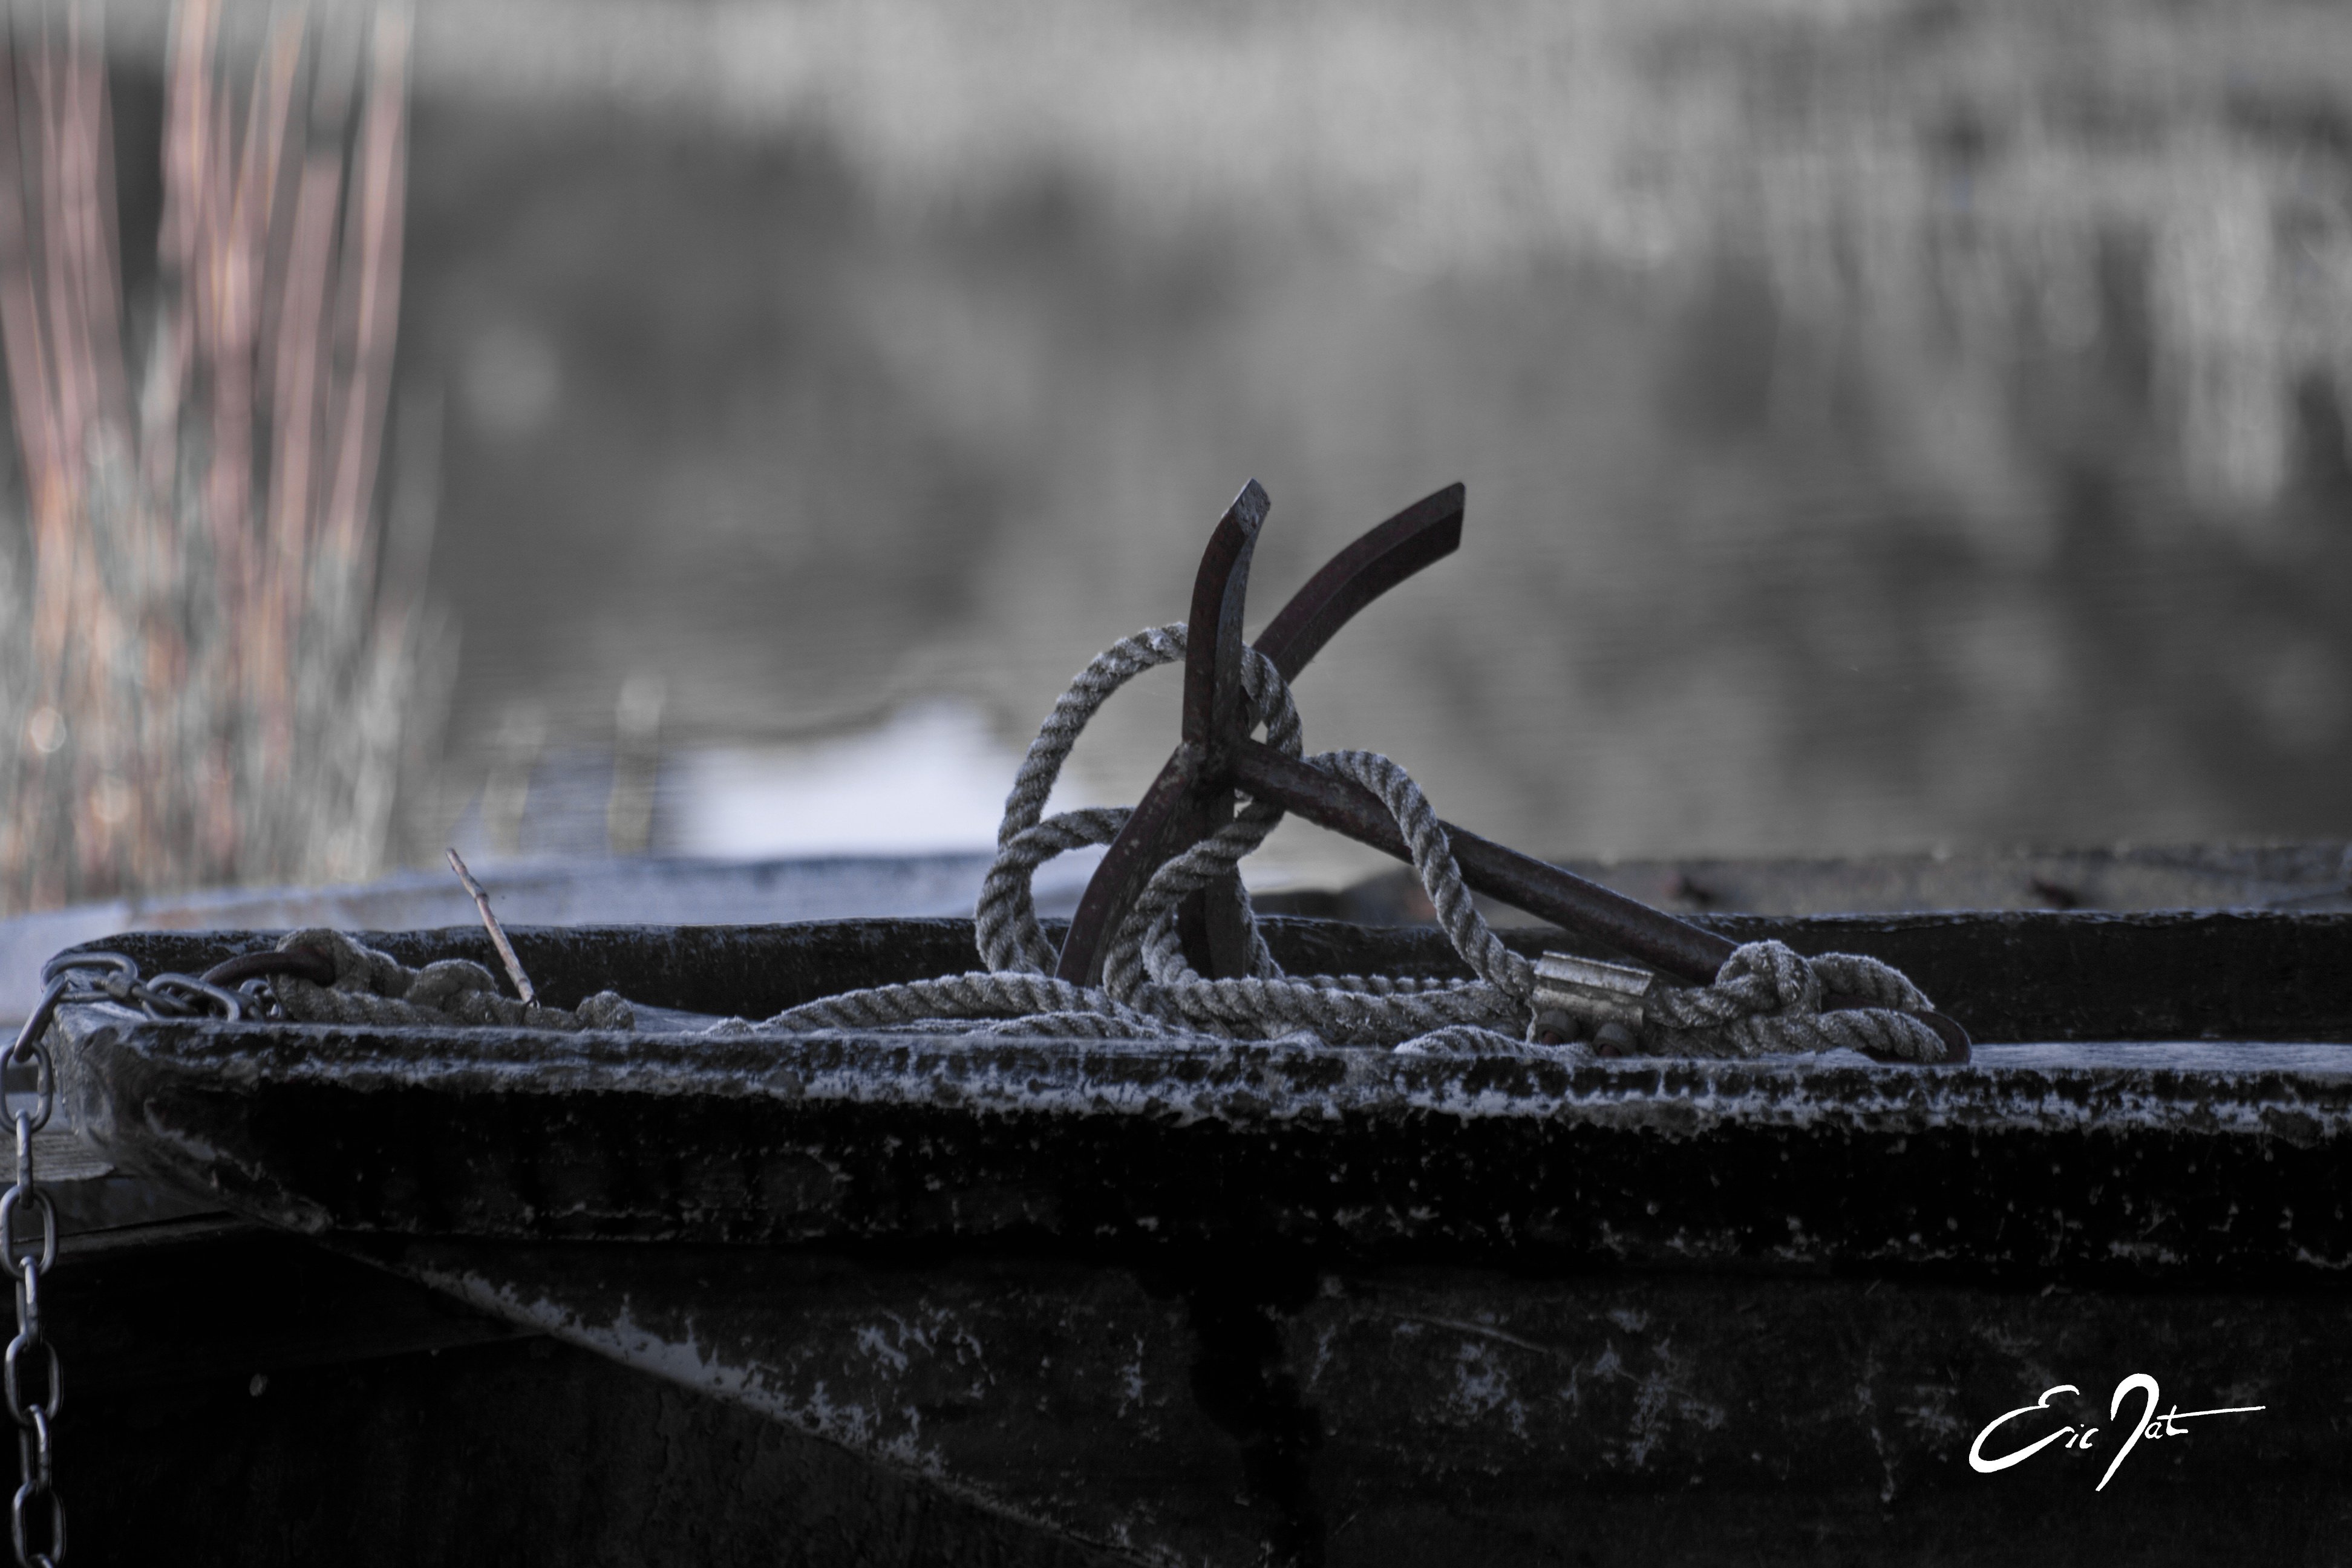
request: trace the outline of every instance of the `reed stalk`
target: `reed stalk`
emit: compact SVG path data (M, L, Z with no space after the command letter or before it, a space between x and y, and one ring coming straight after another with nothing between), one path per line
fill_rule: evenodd
M14 16L0 71L0 328L23 479L24 532L0 573L0 910L140 891L232 882L349 880L383 863L419 682L423 550L384 540L377 503L400 293L409 21L405 11L279 13L258 59L234 69L220 58L220 0L187 0L176 10L167 67L156 306L151 330L133 334L121 284L103 40L92 11Z

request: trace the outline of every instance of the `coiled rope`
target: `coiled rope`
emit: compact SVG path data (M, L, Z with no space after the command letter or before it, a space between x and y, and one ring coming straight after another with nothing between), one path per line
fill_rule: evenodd
M1108 700L1143 671L1184 659L1188 628L1178 623L1133 633L1097 656L1059 697L1030 746L1005 803L997 850L974 910L981 971L843 993L787 1010L756 1026L761 1030L856 1029L1204 1042L1299 1037L1335 1046L1386 1047L1409 1054L1524 1053L1581 1057L1585 1047L1531 1043L1534 965L1507 948L1478 912L1433 807L1401 765L1374 752L1332 752L1304 759L1370 789L1393 816L1441 928L1474 979L1287 974L1278 966L1243 899L1250 965L1246 976L1212 980L1192 969L1181 949L1175 910L1188 894L1226 878L1283 820L1280 808L1247 799L1227 826L1158 868L1111 939L1099 988L1054 978L1057 953L1036 916L1032 882L1038 866L1068 850L1113 841L1131 814L1125 808L1087 808L1045 816L1043 809L1081 732ZM1641 1046L1658 1054L1746 1057L1857 1047L1925 1063L1942 1059L1942 1040L1918 1017L1929 1002L1898 970L1864 956L1835 953L1808 960L1777 941L1738 947L1709 985L1654 987ZM526 1020L478 965L441 963L415 972L339 937L337 984L280 984L281 1003L291 1016L394 1022L390 1010L444 1012L453 1019L561 1027L626 1027L626 1004L602 994L571 1014L540 1007ZM1252 721L1286 756L1303 756L1301 722L1287 686L1265 657L1245 647L1242 682ZM1829 991L1865 997L1875 1005L1824 1013L1820 1003ZM345 991L374 993L362 1000L328 1000ZM297 932L282 946L331 933Z
M1092 808L1044 816L1044 806L1082 731L1110 697L1144 670L1184 658L1187 627L1180 623L1134 633L1096 657L1058 699L1030 747L1008 796L994 861L975 908L976 941L988 971L828 997L769 1020L776 1027L890 1027L946 1018L995 1018L998 1032L1267 1038L1306 1032L1328 1044L1384 1046L1419 1053L1528 1049L1533 965L1505 946L1477 911L1433 808L1403 768L1377 753L1335 751L1308 760L1371 789L1395 817L1441 928L1476 979L1444 981L1361 975L1287 976L1274 960L1243 900L1252 972L1244 978L1209 980L1191 968L1179 944L1174 910L1188 894L1228 876L1281 822L1280 809L1249 800L1229 826L1159 868L1109 942L1099 990L1049 978L1057 955L1035 916L1031 880L1040 864L1072 848L1111 842L1129 816L1124 808ZM1900 972L1865 956L1836 953L1808 961L1777 942L1738 948L1708 987L1660 987L1645 1047L1680 1054L1745 1056L1863 1047L1924 1062L1942 1058L1942 1040L1918 1017L1929 1002ZM1242 682L1252 717L1272 746L1295 758L1303 754L1300 721L1287 687L1263 655L1245 648ZM1828 990L1864 996L1879 1005L1824 1014L1820 1002Z

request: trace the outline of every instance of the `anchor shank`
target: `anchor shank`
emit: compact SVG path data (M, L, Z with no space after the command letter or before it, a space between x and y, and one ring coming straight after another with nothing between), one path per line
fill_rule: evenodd
M1471 889L1601 942L1693 984L1711 982L1735 943L1580 877L1450 824L1444 824L1465 880ZM1286 755L1253 740L1230 752L1230 780L1235 787L1410 863L1411 851L1383 802L1363 786Z
M1472 889L1596 941L1688 984L1708 984L1735 949L1734 942L1562 868L1525 855L1456 826L1441 821L1464 880ZM1230 752L1227 775L1233 786L1410 863L1410 848L1384 803L1368 789L1252 740ZM1948 1064L1969 1061L1972 1043L1963 1026L1938 1012L1919 1015L1943 1038ZM1865 997L1831 992L1821 1000L1826 1011L1879 1005Z
M1167 854L1166 847L1194 788L1205 755L1202 747L1189 743L1179 746L1106 853L1074 914L1069 935L1059 956L1055 977L1086 986L1101 984L1106 948L1130 905Z

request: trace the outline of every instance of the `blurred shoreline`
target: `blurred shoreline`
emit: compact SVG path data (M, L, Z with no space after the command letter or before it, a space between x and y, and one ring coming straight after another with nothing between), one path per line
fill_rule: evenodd
M964 775L1017 752L1067 677L1115 637L1181 616L1205 531L1244 478L1273 492L1252 625L1353 533L1449 479L1469 483L1465 549L1350 626L1299 686L1308 742L1393 754L1451 817L1532 850L1593 856L1870 853L2009 845L2273 841L2341 834L2352 727L2352 489L2338 379L2352 363L2352 81L2336 69L2352 22L2282 4L2204 13L1996 5L1307 6L1275 15L1033 3L977 16L931 0L872 5L418 5L401 386L445 412L432 587L463 637L440 775L403 802L397 858L424 861L509 789L519 752L614 755L632 686L665 693L653 747L671 771L852 754L940 704L973 715L988 742L931 762L958 800L985 797ZM152 259L152 179L134 168L165 12L148 3L111 7L127 287ZM1139 795L1175 732L1173 682L1147 680L1107 711L1073 762L1072 801L1117 804ZM1266 875L1335 884L1377 868L1369 852L1290 828L1267 846Z

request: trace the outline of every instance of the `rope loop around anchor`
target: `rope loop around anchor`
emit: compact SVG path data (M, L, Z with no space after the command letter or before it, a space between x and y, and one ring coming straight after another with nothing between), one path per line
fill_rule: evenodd
M1415 865L1448 938L1477 978L1465 981L1342 975L1288 976L1256 942L1260 961L1245 979L1207 979L1192 970L1182 952L1176 928L1176 908L1186 895L1229 874L1281 819L1281 812L1254 802L1227 827L1160 867L1115 934L1106 959L1106 990L1122 1002L1216 1033L1307 1029L1335 1042L1392 1044L1435 1030L1469 1026L1512 1037L1524 1032L1534 973L1528 961L1508 950L1475 910L1433 809L1402 768L1375 752L1337 752L1318 755L1312 762L1374 790L1389 806L1413 853Z
M1108 944L1102 990L1087 992L1085 1006L1154 1018L1180 1031L1224 1037L1266 1037L1304 1029L1333 1044L1381 1044L1417 1053L1528 1049L1533 965L1506 946L1478 912L1434 809L1403 767L1378 752L1327 752L1309 760L1377 794L1396 821L1439 924L1475 979L1285 974L1274 960L1243 900L1251 959L1248 975L1226 980L1202 977L1184 958L1174 916L1186 895L1229 877L1284 818L1279 807L1246 800L1233 822L1159 867ZM1863 955L1830 954L1808 960L1778 942L1739 947L1707 986L1657 986L1643 1048L1675 1054L1741 1057L1855 1048L1921 1062L1942 1059L1942 1040L1921 1018L1928 1000L1895 969ZM1045 818L1042 810L1082 731L1108 699L1141 671L1185 658L1187 626L1178 623L1139 631L1104 650L1070 683L1032 742L1007 801L998 846L975 912L982 957L996 974L1045 975L1057 957L1035 917L1032 883L1036 868L1057 854L1114 839L1129 816L1123 808L1077 810ZM1255 722L1265 724L1269 742L1295 758L1303 751L1297 710L1277 671L1252 647L1244 650L1244 688ZM1824 1011L1821 1001L1831 991L1874 1002L1874 1007ZM984 992L985 975L964 977Z
M1402 767L1372 752L1335 752L1314 759L1374 788L1396 814L1442 923L1478 980L1444 981L1359 976L1289 976L1276 964L1244 900L1251 973L1237 979L1207 979L1190 969L1176 938L1175 909L1189 893L1227 877L1282 821L1281 809L1248 800L1232 823L1159 868L1108 945L1102 997L1116 1006L1158 1017L1188 1031L1227 1037L1267 1037L1306 1029L1333 1043L1392 1044L1440 1028L1476 1027L1495 1034L1496 1046L1512 1046L1523 1030L1532 968L1501 943L1475 908L1433 808ZM1129 815L1122 808L1080 810L1045 817L1042 810L1082 731L1108 700L1140 672L1186 657L1187 626L1178 623L1133 633L1096 656L1059 698L1030 747L1007 799L996 861L986 877L975 912L976 944L994 973L1045 974L1058 956L1037 921L1032 889L1035 868L1055 854L1115 838ZM1302 726L1286 683L1264 655L1245 647L1242 684L1254 724L1264 725L1268 744L1295 758L1303 752Z
M1132 633L1096 656L1062 693L1030 744L1007 798L998 834L999 856L985 877L975 911L976 937L982 958L992 971L1050 973L1059 954L1039 927L1032 889L1034 871L1046 861L1071 849L1112 842L1131 814L1128 808L1089 808L1043 817L1044 807L1081 732L1105 702L1137 676L1152 668L1183 661L1188 648L1187 624L1180 622ZM1255 724L1264 725L1268 743L1294 758L1301 753L1301 722L1287 686L1265 655L1244 647L1242 687ZM1255 960L1271 964L1251 918L1248 928ZM1254 849L1281 816L1264 817L1265 828L1247 843Z

